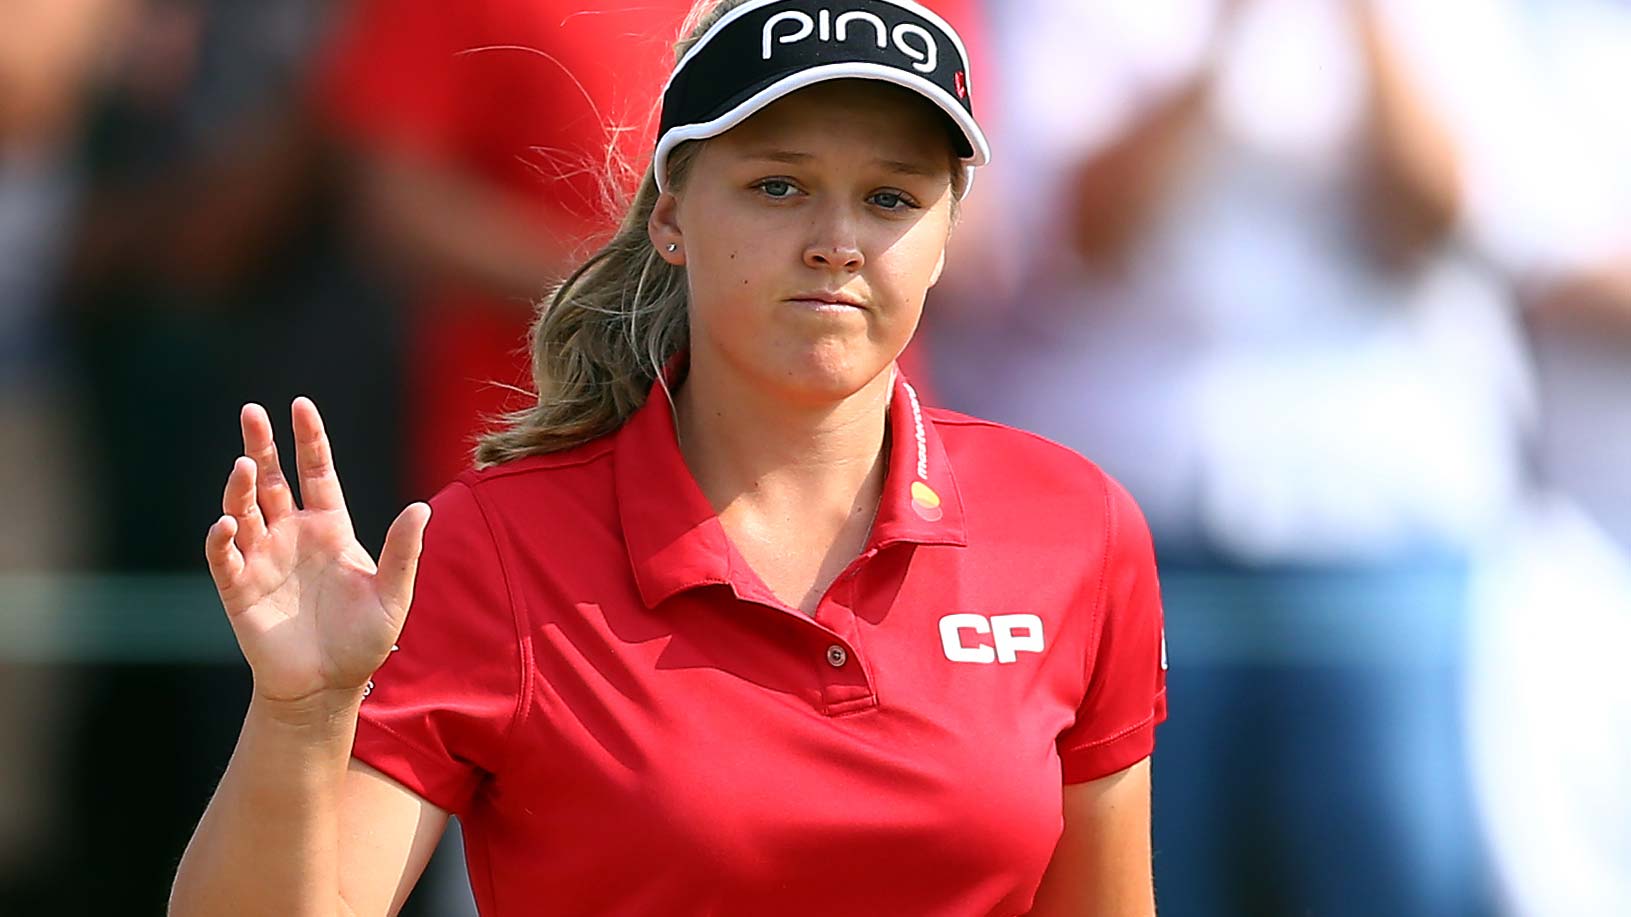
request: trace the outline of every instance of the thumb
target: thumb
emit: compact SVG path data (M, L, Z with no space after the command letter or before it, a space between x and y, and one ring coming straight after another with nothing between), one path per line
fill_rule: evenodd
M398 624L402 623L411 604L417 567L423 545L423 536L431 515L431 506L422 502L415 502L406 507L390 526L380 555L376 577L377 588L383 602L395 611Z

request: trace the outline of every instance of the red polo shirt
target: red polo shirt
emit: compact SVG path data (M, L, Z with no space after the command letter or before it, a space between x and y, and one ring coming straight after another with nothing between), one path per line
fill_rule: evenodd
M1159 595L1149 534L1130 496L1096 467L1071 451L1026 433L922 405L902 376L890 404L891 454L883 498L866 549L828 589L812 618L780 603L734 550L679 454L669 405L660 388L619 431L569 451L465 473L435 497L411 614L395 652L376 674L358 724L354 754L461 818L473 890L483 915L979 915L1015 915L1027 911L1062 830L1061 784L1107 776L1148 756L1165 707Z

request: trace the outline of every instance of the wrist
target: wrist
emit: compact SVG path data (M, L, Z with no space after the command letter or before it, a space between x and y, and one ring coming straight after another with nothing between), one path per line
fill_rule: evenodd
M325 689L297 698L274 698L263 695L258 688L253 692L250 704L250 715L258 715L281 726L322 733L343 732L348 736L354 731L357 715L364 696L364 687Z

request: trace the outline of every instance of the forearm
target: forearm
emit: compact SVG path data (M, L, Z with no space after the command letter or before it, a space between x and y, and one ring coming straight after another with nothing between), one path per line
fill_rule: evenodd
M207 296L219 295L245 283L282 241L298 231L314 202L322 194L327 152L320 145L305 113L291 104L280 110L259 114L233 127L230 142L217 154L181 167L172 213L165 216L173 237L147 254L147 261L158 266L175 284Z
M1110 267L1121 265L1184 165L1182 157L1191 128L1204 112L1211 91L1212 73L1208 68L1142 113L1114 140L1081 163L1074 178L1071 202L1075 212L1074 247L1082 257L1095 266Z
M1415 255L1436 245L1454 228L1462 204L1460 163L1457 150L1441 118L1432 110L1389 34L1372 0L1348 0L1369 79L1367 172L1362 181L1375 223L1373 228L1386 254L1408 261Z
M1593 267L1576 270L1550 279L1530 298L1535 306L1535 317L1540 323L1576 329L1597 335L1605 335L1617 340L1631 340L1631 253L1623 259Z
M1239 20L1249 3L1244 0L1224 0L1217 14L1208 46L1192 73L1146 104L1112 139L1082 161L1069 188L1076 215L1073 248L1091 264L1102 269L1121 267L1176 183L1187 169L1186 157L1196 128L1206 120L1220 73L1227 61Z
M390 249L386 254L404 269L438 281L489 291L497 297L516 300L519 307L527 307L564 274L568 256L563 243L552 237L558 235L500 191L480 179L451 168L404 156L378 155L365 160L359 176L366 223Z
M339 803L351 751L361 695L337 698L302 709L281 708L258 699L252 701L232 759L184 854L171 895L171 915L332 915L348 913L341 902L338 877Z

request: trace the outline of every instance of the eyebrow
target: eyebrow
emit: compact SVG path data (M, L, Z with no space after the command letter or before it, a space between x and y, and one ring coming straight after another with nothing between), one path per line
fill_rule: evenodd
M812 154L780 149L761 149L750 151L744 155L748 159L784 163L797 165L813 161L817 158ZM928 166L921 163L879 157L873 163L891 172L934 178L940 176L944 170Z

